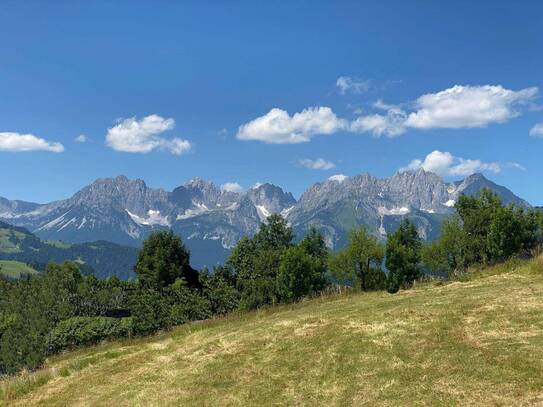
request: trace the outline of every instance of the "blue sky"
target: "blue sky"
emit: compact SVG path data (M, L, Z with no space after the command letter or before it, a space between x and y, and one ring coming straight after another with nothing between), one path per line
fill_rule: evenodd
M533 204L543 204L542 176L543 126L543 99L543 2L533 1L443 2L422 1L320 2L235 2L42 2L14 2L0 4L0 196L41 202L64 198L97 178L123 174L144 179L148 185L170 190L197 175L221 185L231 182L246 188L258 182L273 182L298 195L313 183L336 174L354 175L363 172L385 177L405 167L433 169L449 179L459 179L471 170L483 171L491 180L506 186ZM75 141L82 134L87 142Z

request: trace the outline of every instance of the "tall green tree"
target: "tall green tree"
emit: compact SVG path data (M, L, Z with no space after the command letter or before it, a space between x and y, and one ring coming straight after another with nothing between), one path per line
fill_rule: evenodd
M307 233L299 244L303 251L312 258L313 262L312 290L317 291L324 289L327 283L326 275L328 266L329 252L325 242L324 237L321 232L316 229L316 227L311 227L308 233Z
M261 225L259 230L254 237L241 239L233 250L226 264L234 269L236 284L241 293L240 304L241 308L252 309L257 308L263 305L275 303L278 299L276 287L276 278L283 252L293 245L294 234L292 229L285 220L279 214L273 214Z
M487 263L492 256L488 247L487 236L496 213L502 206L500 198L490 190L485 188L478 193L472 196L464 195L460 196L455 206L455 208L462 221L463 229L466 235L466 246L471 263Z
M388 236L386 247L386 259L385 263L389 273L387 279L387 290L390 292L397 292L401 285L409 286L422 275L421 264L421 253L422 245L415 226L408 219L404 219L397 230Z
M424 264L431 269L438 272L445 272L450 276L462 272L468 267L471 262L471 257L468 250L467 243L467 237L460 219L457 215L442 222L441 233L439 238L423 247L422 255Z
M144 242L139 254L134 270L137 275L140 285L147 288L160 289L173 284L179 278L184 278L187 283L191 288L199 285L198 272L190 267L190 255L179 237L170 230L168 231L160 231L152 233Z
M311 293L316 279L318 265L314 258L305 252L304 248L298 245L290 247L283 254L276 279L276 284L279 300L287 302L299 299Z
M332 257L330 264L332 271L338 279L342 279L347 278L358 281L362 290L368 290L381 288L384 275L381 269L381 265L384 255L384 249L375 236L371 235L365 227L361 227L350 232L347 246Z
M260 248L284 249L292 245L292 242L294 238L294 232L285 219L280 214L273 214L268 217L265 223L262 223L258 232L254 238Z

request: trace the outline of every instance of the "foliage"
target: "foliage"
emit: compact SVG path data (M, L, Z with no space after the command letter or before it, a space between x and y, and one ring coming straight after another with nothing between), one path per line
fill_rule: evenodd
M461 220L457 215L452 218L445 220L442 225L441 237L423 247L422 256L424 264L437 273L444 272L451 276L466 268L470 263L470 257L467 248L467 236L462 226Z
M62 321L54 327L48 337L48 350L53 354L69 347L80 346L97 343L106 339L115 339L125 337L129 337L132 333L132 318L85 317L73 317Z
M169 305L168 300L160 291L150 288L140 288L132 294L130 303L131 307L131 313L133 320L133 324L134 334L139 335L147 335L162 329L168 329L171 325L171 319L170 315L171 311Z
M276 280L276 285L278 297L282 301L288 302L299 299L307 295L313 291L313 283L318 272L316 263L310 255L305 252L303 246L294 246L287 249L282 256Z
M490 259L490 255L487 244L487 237L491 224L496 212L501 206L501 202L498 196L488 189L483 189L481 192L474 196L461 195L455 207L462 221L464 231L468 237L465 242L468 252L471 257L470 262L477 263L486 263Z
M285 219L280 214L273 214L268 217L265 223L262 223L258 232L254 238L260 248L284 249L291 245L294 238L294 233L291 227L289 227Z
M360 227L359 229L355 229L350 232L347 246L342 250L338 252L331 258L330 267L334 276L340 280L346 278L357 282L361 289L365 291L370 290L383 289L385 276L381 268L381 264L384 256L384 251L382 246L375 237L370 234L365 227Z
M236 286L240 293L240 309L254 309L263 305L276 303L278 299L276 287L276 279L279 269L281 258L284 251L291 247L294 234L292 230L281 216L275 214L268 217L267 222L262 224L257 234L252 238L242 238L233 250L226 264L233 269L236 277Z
M229 266L219 266L214 269L213 273L210 273L206 270L202 273L200 278L202 282L204 293L209 302L211 313L215 315L222 315L235 310L239 307L240 294L235 285L235 276Z
M257 234L253 238L243 237L233 249L226 266L231 270L233 277L229 280L234 281L240 296L239 307L243 309L254 309L267 304L272 304L283 301L292 301L324 288L326 284L325 276L327 264L328 251L322 236L316 229L311 229L305 238L297 245L293 243L294 233L287 223L280 215L275 214L267 218L267 223L262 224Z
M160 231L152 233L145 241L139 253L138 260L135 266L135 271L137 275L139 283L143 287L159 290L174 283L179 278L184 278L191 286L196 286L198 279L189 263L190 255L179 237L171 231Z
M529 210L511 205L506 207L502 206L499 197L489 190L484 189L480 193L473 196L461 196L456 205L458 216L444 222L441 237L425 247L423 255L425 265L435 271L446 271L449 275L460 274L472 265L482 265L504 261L515 256L527 256L539 243L542 229L541 214L534 210Z
M395 293L400 286L410 286L414 281L420 277L422 273L421 266L421 251L422 245L415 227L408 219L404 219L401 223L398 229L393 233L388 236L386 247L386 266L389 271L387 279L387 290Z
M173 284L167 288L164 294L169 299L170 309L169 316L170 320L167 322L170 326L182 324L188 321L205 319L212 317L211 306L209 299L201 295L197 292L188 287L184 279L177 279L174 284Z

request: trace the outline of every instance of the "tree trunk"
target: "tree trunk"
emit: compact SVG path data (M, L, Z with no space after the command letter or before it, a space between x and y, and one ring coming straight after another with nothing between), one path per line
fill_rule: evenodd
M358 264L361 276L362 290L365 291L366 291L366 273L362 264L359 262Z

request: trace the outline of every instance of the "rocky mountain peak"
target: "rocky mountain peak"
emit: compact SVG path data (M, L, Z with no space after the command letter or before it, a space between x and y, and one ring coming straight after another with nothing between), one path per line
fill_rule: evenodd
M296 204L296 200L290 192L284 192L283 189L275 185L269 183L265 183L247 191L247 195L252 202L258 207L262 207L271 214L272 213L281 213L283 210L293 206Z

